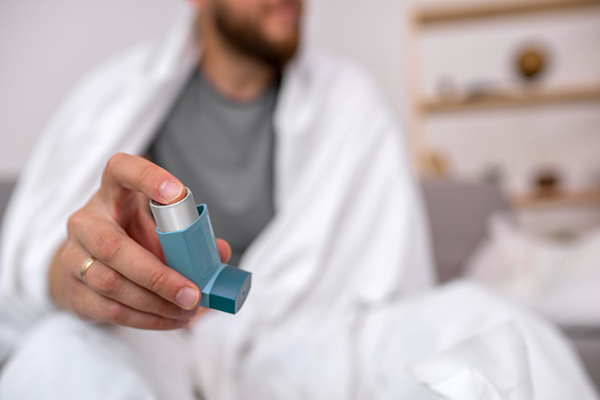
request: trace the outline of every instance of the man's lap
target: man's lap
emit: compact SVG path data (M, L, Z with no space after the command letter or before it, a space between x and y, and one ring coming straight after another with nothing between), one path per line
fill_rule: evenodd
M29 399L50 398L73 399L158 399L165 398L194 399L187 363L187 354L181 334L176 332L155 332L92 324L66 313L56 313L46 318L30 330L4 367L0 379L0 399Z
M310 398L346 398L342 393L355 392L377 394L377 398L397 398L401 396L423 399L435 398L408 373L409 367L423 358L438 354L484 331L512 320L523 336L535 395L545 398L595 398L583 371L567 341L550 324L479 286L464 282L457 282L368 312L348 335L343 337L345 316L328 315L328 323L319 325L309 324L309 330L296 319L264 333L242 360L233 361L244 371L232 382L226 370L217 368L223 355L218 345L203 339L218 332L201 323L188 339L185 331L159 332L90 324L65 313L52 315L32 329L14 353L0 376L0 399L60 398L65 399L161 399L165 398L194 399L193 382L203 377L205 385L236 386L244 398L257 398L259 392L274 398L292 398L310 393ZM201 374L191 366L194 363L221 376ZM341 374L353 363L356 371ZM217 386L211 393L220 393ZM350 354L344 349L354 349Z

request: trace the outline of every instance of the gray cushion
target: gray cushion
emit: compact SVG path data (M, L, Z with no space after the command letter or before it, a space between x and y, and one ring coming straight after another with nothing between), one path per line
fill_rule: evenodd
M0 224L1 224L5 209L8 203L10 196L15 184L15 181L8 180L0 181Z
M491 214L498 211L509 211L509 206L499 188L478 182L437 179L423 179L421 183L429 219L433 247L433 251L440 282L444 282L459 276L463 265L480 240L484 237L487 221Z
M597 332L593 332L583 337L577 338L573 338L573 342L590 377L599 391L600 389L600 334Z

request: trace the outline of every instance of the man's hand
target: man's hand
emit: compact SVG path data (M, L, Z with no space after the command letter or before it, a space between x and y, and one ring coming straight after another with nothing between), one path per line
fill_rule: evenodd
M49 271L50 296L58 307L71 310L82 319L101 322L106 322L138 328L162 330L179 328L187 324L196 313L201 294L197 286L174 270L166 266L156 231L156 226L148 210L148 198L164 204L174 203L185 197L185 189L182 183L168 172L144 158L120 153L111 157L104 170L100 187L87 204L70 217L68 223L68 238L56 252ZM225 241L216 239L223 262L231 256L231 249ZM80 278L81 267L92 256L96 258L86 273L86 285Z

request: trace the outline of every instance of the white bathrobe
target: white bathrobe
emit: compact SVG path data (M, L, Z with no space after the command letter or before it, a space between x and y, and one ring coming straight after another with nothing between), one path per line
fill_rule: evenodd
M429 376L422 365L410 376L407 365L514 318L517 325L511 330L537 358L532 365L552 364L532 373L534 382L542 380L548 394L567 393L579 399L595 398L572 351L550 326L511 310L479 289L460 286L437 294L423 295L434 282L421 203L408 169L408 160L394 116L370 76L351 63L306 45L285 71L274 117L275 133L275 217L246 251L240 267L253 272L253 288L241 312L234 316L212 312L186 333L145 332L124 328L95 326L68 316L55 314L48 294L46 273L52 255L66 235L66 220L96 191L105 162L116 152L143 154L199 59L199 47L187 22L161 43L142 46L105 64L84 81L57 114L37 142L7 210L2 239L0 290L10 307L34 321L45 316L46 320L31 329L7 364L0 383L0 398L42 398L51 395L62 398L192 398L193 385L210 399L321 399L382 398L433 399L434 394L418 385L419 379L435 389L435 381L455 375L463 382L464 372ZM520 365L508 385L525 385L523 393L530 393L529 364ZM472 367L474 379L493 393L498 383L485 371ZM487 307L465 307L479 303Z

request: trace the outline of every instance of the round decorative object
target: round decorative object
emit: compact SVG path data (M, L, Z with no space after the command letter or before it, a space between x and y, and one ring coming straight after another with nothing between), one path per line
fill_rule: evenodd
M535 173L534 178L534 183L537 194L541 196L553 196L559 193L561 188L561 176L560 172L558 168L547 167L547 168L540 169Z
M541 46L530 46L523 47L518 53L517 60L517 68L521 76L530 81L539 78L547 66L547 60L548 58L544 50Z

